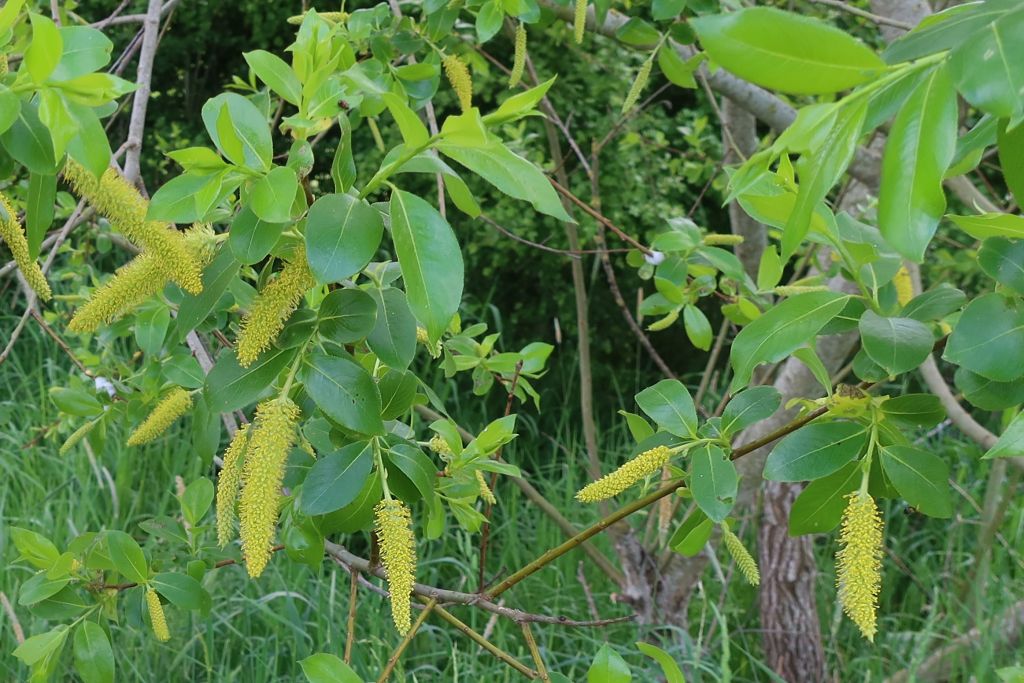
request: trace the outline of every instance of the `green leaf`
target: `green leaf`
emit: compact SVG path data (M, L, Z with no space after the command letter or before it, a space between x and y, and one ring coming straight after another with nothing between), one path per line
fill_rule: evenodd
M661 36L658 30L653 26L639 17L631 17L617 29L615 35L615 39L627 45L635 47L651 46L657 43Z
M462 254L452 229L438 211L425 201L415 195L396 189L392 193L390 207L392 237L400 265L410 308L415 316L425 327L432 342L441 337L461 302L464 279Z
M57 170L57 164L49 131L40 119L38 107L34 102L22 102L16 118L9 128L2 135L3 145L13 159L27 168L30 172L44 174L54 174Z
M155 356L159 354L161 348L170 324L170 309L165 305L158 302L152 305L148 304L137 312L135 316L135 340L141 351L148 355Z
M354 183L357 176L357 172L352 152L352 127L348 117L343 114L338 116L339 127L341 131L341 137L338 142L331 166L331 176L335 192L340 193L348 191Z
M303 482L300 509L304 514L313 515L329 513L343 508L356 498L366 482L373 465L373 448L369 442L360 441L345 446L339 450L319 458L310 470Z
M38 257L41 244L52 223L55 211L56 183L56 176L30 173L28 191L26 202L25 225L26 235L29 246L29 256L34 259Z
M830 374L828 370L824 365L816 351L810 346L798 349L793 352L793 357L805 365L827 394L831 395L832 391L832 386Z
M764 470L764 478L773 481L794 482L815 480L833 473L857 458L868 441L865 426L851 422L827 422L808 425L789 435L777 444L767 458Z
M850 297L836 292L809 292L788 298L772 308L742 329L732 343L730 359L735 374L730 388L734 393L749 383L754 368L763 363L779 362L813 339L820 329L843 309Z
M259 219L273 223L285 223L291 220L291 208L299 188L298 180L294 170L288 167L277 166L261 178L253 183L249 197L249 207Z
M243 53L245 60L259 78L272 90L286 101L297 106L301 103L302 86L294 72L286 62L272 53L262 50Z
M954 47L949 56L949 66L957 87L963 97L974 106L997 117L1018 119L1024 112L1024 95L1020 66L1024 61L1024 42L1020 38L1024 33L1024 12L1012 11L1004 14Z
M73 648L75 669L84 683L113 683L115 672L115 661L108 637L102 627L91 621L84 621L77 627L73 640Z
M69 632L69 627L64 623L46 632L30 637L13 651L13 655L30 667L63 648Z
M271 168L273 152L271 133L266 120L254 104L244 97L234 93L224 93L208 100L202 109L202 118L208 133L215 144L233 163L261 172L266 172ZM228 132L241 143L241 149L235 149L233 154L223 146L218 123L221 112L225 107L229 115L227 119ZM233 146L226 139L227 146Z
M789 516L788 531L790 536L797 536L813 533L828 533L839 525L847 503L846 495L857 489L861 482L862 472L859 462L851 462L834 473L811 482L799 495L793 503Z
M363 679L358 675L342 660L333 654L325 653L317 653L304 659L299 662L309 683L363 683Z
M848 89L868 81L885 66L881 59L870 49L846 33L819 20L771 8L757 7L720 15L706 15L689 20L690 26L696 31L705 50L715 62L744 79L766 88L794 94L826 94Z
M923 322L929 322L940 319L962 307L966 300L965 293L946 283L941 284L930 290L919 295L906 304L899 313L900 317L909 318Z
M476 17L475 28L479 44L484 44L497 34L500 29L505 16L502 3L497 0L489 0L480 7Z
M418 378L411 372L392 369L379 380L378 385L382 399L382 419L387 420L398 419L412 407L418 386Z
M67 148L69 156L77 161L98 178L108 168L111 155L110 145L102 123L93 109L75 102L68 102L67 106L72 115L76 120L78 128L78 135L69 142Z
M698 53L686 60L682 58L674 45L666 43L658 50L657 57L658 67L670 82L680 87L694 89L698 86L694 74L707 57L702 53Z
M928 357L934 344L933 334L927 325L911 318L895 318L881 317L869 309L862 315L859 325L859 329L864 350L871 359L891 375L898 375L918 367Z
M318 406L326 415L346 428L363 434L382 435L384 430L381 418L381 401L375 382L362 366L348 359L315 352L304 360L302 376L306 391Z
M983 377L964 368L958 368L955 375L955 385L962 392L965 399L973 405L984 410L1004 410L1024 403L1024 383L1018 382L996 382Z
M1024 456L1024 412L1016 414L1017 415L1002 434L995 445L982 457L988 459L1000 457L1017 457Z
M326 283L340 282L360 272L375 255L382 239L384 227L380 214L365 201L346 194L327 194L319 198L310 206L307 217L305 237L310 268L319 281Z
M152 587L172 604L181 609L188 610L207 610L211 604L211 598L207 592L195 578L184 573L176 572L163 572L155 575L151 581Z
M696 502L712 521L721 523L734 506L738 486L738 477L735 466L720 448L713 446L703 446L693 450L691 458L690 489Z
M236 259L243 264L250 265L260 262L268 255L280 239L286 223L273 223L262 220L248 207L243 207L232 221L228 238L228 247Z
M735 395L727 404L722 414L720 430L723 435L728 436L734 435L752 425L773 415L781 404L781 396L778 390L770 386L760 386L749 388Z
M889 399L882 403L881 409L887 418L911 427L931 427L936 425L946 418L946 413L937 396L929 394L907 394Z
M148 577L148 566L142 549L134 539L123 531L111 530L106 532L107 545L112 563L117 571L130 581L141 583L146 582Z
M62 576L49 579L46 572L39 572L26 581L20 588L18 592L18 604L24 606L33 605L54 595L63 589L70 581L70 577Z
M985 240L978 253L978 263L984 272L998 282L1018 294L1024 294L1024 241L1011 241L1001 237L994 237Z
M205 390L210 409L219 413L240 409L254 402L274 381L280 372L285 368L295 355L295 349L279 349L273 348L263 354L248 368L240 367L234 351L223 352L208 376Z
M382 98L398 126L405 145L410 148L422 147L428 142L430 135L426 127L415 112L409 107L405 99L391 92L383 94Z
M221 249L210 266L205 269L202 275L203 291L197 295L188 295L181 301L175 322L177 339L183 340L189 332L201 323L211 314L239 270L240 265L230 249Z
M888 63L893 64L908 61L954 48L999 16L1006 12L1006 8L996 6L991 3L971 3L958 6L953 6L924 18L914 29L889 45L883 55Z
M213 483L205 477L201 477L188 484L180 498L183 515L191 526L197 526L202 520L208 511L213 501L215 492Z
M373 471L354 501L340 510L321 517L317 517L318 527L325 533L353 533L371 527L374 517L374 508L381 499L382 495L382 488L379 473Z
M1018 125L1009 132L1005 121L1000 121L997 135L999 160L1004 179L1019 207L1024 203L1024 126Z
M49 18L43 15L30 12L29 16L32 28L32 38L24 52L24 62L29 75L37 85L42 85L50 76L60 61L63 49L63 41L60 33L55 23Z
M113 44L100 30L86 26L61 26L59 31L63 45L59 63L51 75L54 81L67 81L97 71L106 65L110 60Z
M706 351L710 349L713 337L713 332L710 323L704 313L698 308L692 305L686 305L683 309L683 317L686 333L693 346L699 349Z
M698 420L693 400L685 386L677 380L665 379L635 395L635 399L639 407L664 430L678 437L692 437L696 435Z
M654 436L655 432L654 428L640 415L619 409L618 413L626 418L628 428L632 437L637 443Z
M507 99L493 112L483 117L483 124L491 126L516 120L532 113L554 83L557 77L553 77L547 81L525 91L514 94Z
M632 676L628 666L623 658L605 642L600 648L587 672L587 683L630 683Z
M791 213L785 226L781 248L782 258L789 258L797 249L809 231L817 208L845 172L856 151L867 110L867 102L863 100L857 103L840 109L835 121L821 145L808 156L802 156L796 165L799 178L799 190Z
M688 557L692 557L700 553L709 539L715 525L699 507L695 507L679 526L673 534L669 541L669 546L676 552Z
M49 396L54 403L62 412L81 417L92 417L103 413L103 406L94 395L78 388L50 387Z
M1024 217L1005 213L989 213L978 216L969 216L947 215L958 227L968 233L971 237L981 240L991 237L999 236L1014 239L1024 239Z
M1001 382L1008 382L1024 375L1024 313L1018 300L1009 300L998 294L992 293L976 298L966 307L948 340L944 354L945 359L989 379Z
M685 678L679 666L669 654L660 648L651 644L643 642L638 642L634 644L643 654L653 659L658 663L662 670L666 683L685 683Z
M889 480L902 497L914 507L923 513L933 517L948 518L952 515L949 480L949 468L946 462L939 457L927 451L914 447L898 445L884 446L880 451L881 464Z
M688 0L654 0L652 3L652 16L655 21L662 21L675 18L687 7ZM670 680L669 683L675 683Z
M360 341L368 336L374 328L377 316L377 304L373 298L363 290L350 288L332 290L322 301L319 308L318 328L322 336L340 344L348 344Z
M383 363L394 369L406 369L411 363L416 351L416 321L408 304L405 293L398 289L389 287L385 289L372 289L368 292L375 301L377 309L376 321L367 339L367 344Z
M0 84L0 133L6 132L18 117L19 111L21 106L21 102L15 93L11 90L7 86Z
M464 146L442 139L438 146L439 151L481 177L506 195L529 202L538 211L564 221L571 220L546 176L532 163L514 153L498 140L492 138L483 146Z
M222 176L218 174L206 174L184 173L163 184L152 196L147 211L147 218L151 220L181 223L197 222L204 217L211 199L215 200L222 188ZM209 200L201 202L205 206L200 206L200 199Z
M947 70L941 66L932 71L913 91L894 120L883 155L881 188L879 194L878 217L879 228L889 244L905 258L920 262L946 208L945 193L942 186L943 178L955 154L958 120L956 93Z
M20 557L39 569L49 569L60 559L60 552L50 540L40 534L30 530L18 527L10 527L11 537Z
M433 493L433 486L437 478L437 470L433 465L429 457L418 448L407 444L395 444L386 454L388 462L399 470L412 483L419 495L428 500Z

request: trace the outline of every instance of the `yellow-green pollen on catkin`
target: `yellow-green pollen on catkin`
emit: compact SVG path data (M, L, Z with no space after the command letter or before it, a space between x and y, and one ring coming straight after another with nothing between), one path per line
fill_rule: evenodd
M234 525L236 517L235 508L238 497L243 465L243 458L249 442L249 425L243 425L236 432L223 456L223 463L217 479L216 500L216 526L218 545L223 548L231 541L234 531Z
M913 299L913 287L911 277L909 272L905 265L902 265L894 277L893 282L897 295L897 300L900 306L904 306Z
M716 233L711 233L704 236L702 240L705 245L712 246L734 246L744 243L744 237L740 235Z
M625 463L613 472L587 485L576 494L576 499L582 502L596 502L610 498L624 491L646 477L659 471L670 459L672 452L667 446L658 446L642 453Z
M112 226L123 234L144 252L157 256L159 261L172 279L190 294L199 294L202 290L201 265L188 248L184 235L170 224L157 221L147 220L148 203L137 190L114 169L109 167L98 180L81 164L69 159L65 164L62 174L75 193L86 200L100 214L109 220Z
M509 87L512 88L516 86L520 83L524 72L527 52L527 32L524 22L519 22L516 29L514 45L514 55L513 64L509 78Z
M760 576L759 569L755 560L745 547L740 539L724 524L722 530L723 536L723 540L727 550L748 583L753 586L758 586L760 582Z
M456 94L463 114L472 108L472 80L468 68L461 58L456 55L446 55L443 59L443 65L446 76Z
M258 405L245 454L241 477L243 482L239 500L239 534L247 571L252 578L260 577L270 560L282 493L281 489L288 453L296 437L296 427L300 414L299 408L288 398L283 397L266 401Z
M59 455L63 456L82 441L96 425L97 421L87 421L73 432L64 442L59 449Z
M0 78L4 77L9 73L9 68L8 57L6 53L2 53L0 56Z
M300 247L281 271L275 280L263 288L253 303L248 315L243 319L237 343L237 356L240 364L244 367L248 367L265 351L270 348L283 328L285 323L297 307L306 291L315 285L315 279L309 269L304 249Z
M161 642L166 642L170 640L170 634L164 610L157 593L153 588L149 587L145 591L145 596L151 624L154 635L157 640Z
M486 480L484 473L480 470L476 470L475 474L479 490L480 497L486 502L491 505L495 505L497 502L495 497Z
M648 59L642 65L627 94L621 109L621 113L624 114L630 111L638 101L650 77L653 64L653 59Z
M873 499L865 492L859 491L848 495L848 502L843 514L839 540L841 546L836 556L838 596L844 612L858 627L865 638L872 641L876 632L876 618L881 581L881 561L883 549L883 525L879 511Z
M397 630L403 635L407 633L411 625L411 595L415 580L416 561L415 540L412 530L410 510L402 501L395 499L384 499L375 508L375 526L378 542L380 562L384 567L389 588L393 620Z
M39 265L31 256L26 236L17 215L5 196L0 193L0 240L8 246L17 267L26 282L41 300L45 301L50 299L52 295L49 285Z
M574 39L576 44L581 44L583 41L586 25L587 0L576 0L574 10L574 18L573 22L574 32Z
M154 440L167 430L172 424L192 407L192 398L189 392L177 386L161 400L142 424L137 427L129 437L127 443L129 447L145 444Z

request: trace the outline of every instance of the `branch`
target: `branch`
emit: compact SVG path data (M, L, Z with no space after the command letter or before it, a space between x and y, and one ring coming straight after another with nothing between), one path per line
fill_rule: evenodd
M912 24L880 15L849 5L841 0L809 0L812 2L841 10L868 20L879 25L884 25L909 31L915 27Z
M144 27L136 78L136 85L127 139L127 149L124 167L124 176L129 183L137 183L140 175L140 160L147 108L151 90L151 79L160 31L160 19L162 7L161 0L149 0L148 9L143 22Z

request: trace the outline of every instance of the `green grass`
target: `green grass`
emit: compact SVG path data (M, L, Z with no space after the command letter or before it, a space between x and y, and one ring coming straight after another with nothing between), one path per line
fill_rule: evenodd
M815 540L821 568L819 602L830 669L842 680L879 681L896 671L917 666L930 652L981 623L983 636L947 669L949 680L995 680L994 669L1022 662L1013 648L999 647L992 620L1024 595L1024 509L1012 494L985 583L974 583L980 513L965 497L958 498L953 520L932 520L887 503L887 550L879 634L873 646L863 641L835 605L831 559L835 549L832 535ZM61 547L81 532L113 528L141 534L138 523L153 515L176 513L175 476L189 481L204 474L181 429L147 448L124 450L113 432L93 463L81 447L62 457L56 453L61 438L45 434L60 418L46 394L48 386L66 384L68 365L55 347L30 326L15 353L0 369L0 557L5 562L0 588L13 602L22 628L31 636L53 626L16 603L18 588L34 571L18 562L7 528L17 525L43 532ZM278 555L260 581L250 581L238 566L209 571L203 583L214 599L209 617L168 608L173 639L165 645L152 640L138 590L122 593L112 631L120 681L304 681L297 661L316 652L342 653L348 600L348 574L329 562L310 568ZM761 657L756 593L737 578L723 558L723 569L734 578L724 588L709 568L691 602L688 630L660 631L662 643L684 667L690 681L774 681ZM563 348L547 380L543 414L524 409L520 439L505 452L549 498L580 525L594 520L596 512L570 503L584 479L571 353ZM393 680L502 682L522 679L438 619L429 619L404 656ZM586 598L576 572L581 561L600 616L624 615L628 609L612 600L614 588L577 550L505 594L507 604L530 611L587 618ZM610 641L634 668L634 681L656 680L654 669L632 644L651 635L647 626L624 624L598 630L539 626L534 629L548 666L575 681L583 681L591 659L603 643ZM562 539L557 528L525 500L513 485L500 484L488 571L509 573ZM439 540L420 543L419 581L472 591L477 575L476 538L450 526ZM374 680L397 641L384 600L361 589L353 665L364 678ZM953 462L953 477L965 494L980 505L990 464L978 461L976 450L946 434L927 446ZM5 614L0 619L0 680L24 680L27 672L9 653L16 647L11 625ZM465 395L453 403L459 420L474 429L495 415L486 402ZM517 626L500 619L493 627L492 642L528 663ZM605 453L621 453L627 436L610 411L602 417ZM480 632L487 628L490 614L455 605L450 610ZM635 377L624 377L614 392L628 397L634 390ZM362 553L367 541L362 537L340 540ZM12 322L0 319L3 340ZM56 680L76 680L63 669Z

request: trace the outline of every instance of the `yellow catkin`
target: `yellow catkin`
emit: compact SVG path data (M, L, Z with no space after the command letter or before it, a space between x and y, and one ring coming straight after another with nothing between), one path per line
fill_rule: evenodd
M160 401L143 423L129 436L127 443L129 447L141 445L153 441L169 428L171 424L188 411L192 406L192 399L189 392L177 386Z
M243 482L239 502L239 522L242 551L248 573L253 578L259 577L267 565L272 553L272 543L276 528L281 497L281 489L288 453L296 438L296 424L300 415L299 408L289 398L279 398L266 401L258 406L243 464L242 475Z
M627 462L613 472L586 486L576 494L576 499L582 502L595 502L613 497L632 486L639 481L648 476L659 471L668 461L671 456L671 450L665 446L659 446L642 453L633 459Z
M59 455L64 456L87 436L96 425L96 421L88 421L75 430L59 448Z
M574 27L574 38L576 44L582 44L585 32L586 24L587 0L576 0L575 4L573 25Z
M476 470L475 474L479 490L480 497L486 502L491 505L495 505L497 502L495 497L486 480L484 473L480 470Z
M742 244L744 240L743 236L739 235L715 233L704 235L702 242L706 245L711 246L732 246Z
M189 293L196 294L202 291L201 266L188 248L183 234L169 224L156 221L147 220L148 202L114 169L108 169L98 180L85 168L69 158L62 172L65 179L77 194L88 201L95 210L109 220L114 228L120 231L142 250L157 256L173 280Z
M519 84L522 78L524 72L527 50L527 31L524 23L520 22L517 26L515 35L513 64L509 78L509 87L513 88Z
M848 502L843 514L839 539L841 547L836 556L837 564L837 585L839 598L844 611L858 627L865 638L872 641L876 632L876 616L881 580L881 560L883 549L883 524L876 503L867 493L855 492L848 496Z
M166 642L170 640L170 634L164 610L157 593L153 588L147 588L145 594L150 620L155 638L161 642Z
M295 310L305 292L315 284L315 280L309 269L304 249L300 247L274 280L263 289L253 303L249 313L242 322L237 344L237 354L239 362L243 367L247 367L255 361L262 352L270 348L283 328L286 321Z
M341 11L333 11L329 12L317 12L317 15L321 18L329 22L342 24L346 22L350 16L349 13ZM294 25L301 25L306 15L295 15L288 18L287 23Z
M451 457L453 453L451 448L445 439L440 434L436 434L428 441L428 447L433 451L443 457Z
M775 287L773 291L779 296L788 297L808 293L830 291L827 286L821 285L823 286L783 286Z
M625 98L621 111L624 114L631 110L637 102L645 87L650 77L653 64L653 60L649 59L644 62L639 71Z
M902 265L894 277L893 282L897 295L897 301L901 307L906 305L913 297L913 288L910 274L905 265Z
M243 463L243 457L248 445L249 425L245 425L238 429L223 456L223 463L217 480L216 501L216 525L218 544L222 548L230 542L233 536L233 528L236 517L235 510L241 479Z
M753 586L758 586L760 582L760 573L756 562L738 537L727 526L723 525L722 530L724 543L730 555L733 559L742 574L748 583Z
M29 247L26 236L15 211L4 195L0 194L0 240L6 244L11 252L14 261L26 282L41 300L45 301L50 299L52 295L49 285L41 269L36 261L30 257Z
M462 111L467 113L472 107L472 80L466 64L456 55L448 55L443 58L443 63L445 74L456 94Z
M5 77L8 73L9 69L8 58L5 52L4 54L0 54L0 78Z
M407 633L411 625L410 609L411 595L415 579L416 562L415 539L412 531L410 510L401 500L381 500L376 507L376 531L378 542L380 560L385 570L390 592L393 621L400 634Z

